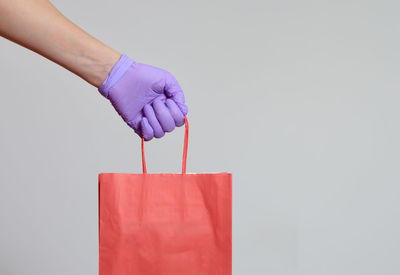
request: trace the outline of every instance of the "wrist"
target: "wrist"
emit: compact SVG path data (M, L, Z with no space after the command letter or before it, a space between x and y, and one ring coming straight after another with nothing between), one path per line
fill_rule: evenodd
M83 67L85 67L86 72L84 75L84 79L91 84L97 88L99 88L105 80L115 64L116 64L122 55L111 49L109 51L102 53L97 53L91 56L87 55L82 56L83 61L82 59L81 63Z
M109 94L109 89L117 83L127 71L135 61L130 58L126 55L123 54L118 60L114 66L111 69L102 83L98 90L104 97L108 98Z

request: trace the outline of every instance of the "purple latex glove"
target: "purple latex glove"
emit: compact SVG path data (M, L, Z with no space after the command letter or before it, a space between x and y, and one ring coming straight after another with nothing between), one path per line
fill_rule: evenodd
M177 126L182 126L184 123L184 117L188 111L183 92L176 79L167 71L151 66L136 62L125 55L122 55L118 62L114 65L104 82L99 88L100 93L105 97L110 100L115 109L123 119L136 133L147 141L152 139L153 137L160 138L167 132L171 132Z

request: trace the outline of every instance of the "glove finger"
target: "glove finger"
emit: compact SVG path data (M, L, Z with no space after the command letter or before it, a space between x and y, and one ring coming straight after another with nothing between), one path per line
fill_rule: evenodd
M165 133L162 128L159 122L156 117L155 113L152 106L150 104L146 104L143 110L144 110L145 117L146 117L150 125L153 129L154 133L154 137L159 138L163 137Z
M188 109L185 103L185 99L183 91L176 79L175 79L173 75L169 75L167 79L164 91L168 98L170 98L175 101L175 102L178 106L183 114L187 116L188 110Z
M188 108L186 104L185 103L185 99L183 91L178 91L174 93L171 98L173 99L178 106L183 114L186 115L187 115L188 111Z
M154 137L154 133L153 129L149 123L147 118L145 117L144 116L141 122L141 129L143 136L146 142L150 140Z
M175 125L179 127L183 125L184 123L184 116L180 109L175 102L171 99L167 99L166 102L166 104L175 122Z
M140 136L142 136L142 133L140 125L141 122L143 117L141 113L140 113L134 118L136 119L127 122L127 123L135 132L136 133Z
M175 123L174 119L170 113L169 109L167 107L164 102L163 102L159 99L155 99L152 104L157 118L160 123L162 128L165 132L169 132L173 131L175 127Z

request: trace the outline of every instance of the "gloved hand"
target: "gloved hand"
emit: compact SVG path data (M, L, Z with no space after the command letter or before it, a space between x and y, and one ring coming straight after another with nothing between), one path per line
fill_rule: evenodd
M171 132L177 126L182 126L184 123L184 117L188 111L183 92L176 79L167 71L154 67L140 63L135 62L126 55L122 55L119 61L115 64L102 84L99 88L100 93L105 97L110 100L115 109L123 119L140 137L144 137L146 141L151 140L153 137L160 138L167 132Z

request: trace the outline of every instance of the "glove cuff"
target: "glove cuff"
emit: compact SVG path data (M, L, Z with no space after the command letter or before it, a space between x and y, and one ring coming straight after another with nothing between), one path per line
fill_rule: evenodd
M131 65L135 63L136 62L127 56L127 55L123 54L118 61L113 67L108 74L106 78L102 84L98 89L98 90L104 97L108 99L109 90L119 81L129 68Z

